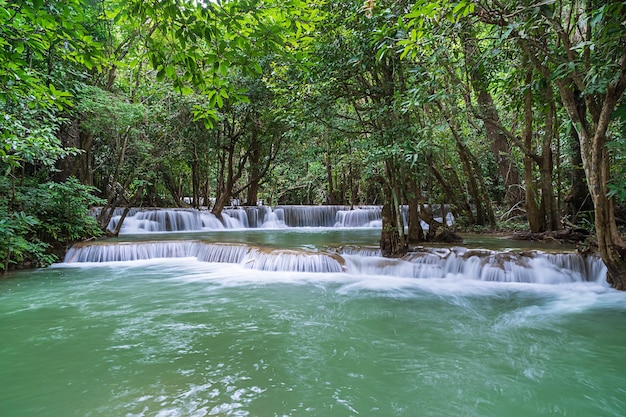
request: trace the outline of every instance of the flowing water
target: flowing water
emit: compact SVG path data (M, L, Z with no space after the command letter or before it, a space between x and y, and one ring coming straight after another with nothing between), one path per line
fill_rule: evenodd
M379 258L374 247L379 231L371 229L342 229L204 231L133 236L74 247L64 262L45 269L12 273L0 282L0 416L14 417L29 416L268 416L383 416L626 416L626 294L612 290L602 281L603 267L596 258L582 259L573 254L452 248L421 249L398 261Z

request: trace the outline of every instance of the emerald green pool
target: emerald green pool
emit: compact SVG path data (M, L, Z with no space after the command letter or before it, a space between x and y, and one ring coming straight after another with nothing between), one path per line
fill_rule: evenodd
M595 282L552 285L488 282L458 279L423 279L330 273L269 272L245 269L241 265L200 262L189 258L95 264L59 265L47 269L15 273L0 281L0 416L14 417L127 416L318 416L393 416L624 416L626 407L626 295Z

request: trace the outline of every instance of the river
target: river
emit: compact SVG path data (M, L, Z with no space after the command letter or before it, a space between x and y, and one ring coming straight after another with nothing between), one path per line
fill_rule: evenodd
M89 260L61 263L45 269L15 272L0 282L0 415L9 417L132 416L248 416L252 417L437 416L626 416L626 294L612 290L599 278L582 277L542 263L549 259L535 255L524 267L534 276L549 274L551 279L485 280L459 268L431 278L407 274L405 267L365 267L366 261L389 262L354 250L376 242L376 229L335 230L232 231L154 235L149 239L172 244L194 241L200 244L246 245L247 255L219 263L188 256L93 262ZM296 272L282 268L254 268L256 260L246 260L257 248L276 257L313 255L329 249L342 267L336 272ZM147 244L145 235L103 242L113 246ZM433 252L450 257L449 249L439 248ZM556 271L567 278L553 278Z

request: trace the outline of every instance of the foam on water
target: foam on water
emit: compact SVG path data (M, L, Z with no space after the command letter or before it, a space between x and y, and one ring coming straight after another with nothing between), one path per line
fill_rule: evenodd
M518 265L537 270L587 270L587 263L540 253L499 253L458 248L423 250L399 260L387 260L352 247L351 254L277 250L275 256L340 256L357 264L339 272L319 273L249 269L246 260L272 255L275 249L194 241L161 243L172 245L180 243L196 256L96 263L74 262L35 272L50 277L7 281L13 290L5 292L3 322L8 341L5 349L26 393L35 392L34 398L22 401L28 394L13 394L23 411L18 416L35 415L29 403L57 406L49 414L75 415L182 416L237 415L358 415L405 417L420 409L420 415L512 416L543 415L561 406L558 416L621 415L626 408L619 386L624 368L618 359L624 342L622 318L626 310L626 294L613 290L599 281L571 280L555 285L551 276L539 282L498 282L479 279L483 260L504 265L519 256ZM51 381L58 382L55 388L68 393L62 400L48 390ZM196 254L206 246L208 259L228 259L233 263L206 261ZM418 277L427 268L434 268L439 277ZM25 303L36 303L37 308L16 313ZM464 276L463 262L477 275ZM79 408L69 398L84 399ZM45 384L37 384L42 374L48 377Z
M345 273L351 275L364 275L418 279L444 279L448 281L466 281L471 280L552 285L587 282L603 283L606 270L598 256L589 256L572 253L549 254L537 251L526 252L474 250L464 248L432 249L423 248L409 254L403 258L393 259L380 257L378 251L371 248L344 247L331 251L320 251L309 249L271 249L241 244L210 243L201 241L150 241L106 244L86 243L74 246L68 251L64 260L66 264L89 262L116 262L172 258L195 258L199 261L238 264L250 269L272 271L324 273Z

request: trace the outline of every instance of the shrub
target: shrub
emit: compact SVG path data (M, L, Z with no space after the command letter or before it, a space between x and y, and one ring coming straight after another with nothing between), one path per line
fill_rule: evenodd
M72 178L62 183L49 182L41 184L16 186L5 181L0 184L0 192L6 196L11 195L11 200L0 198L0 269L8 270L11 265L21 265L44 266L48 265L57 259L54 251L63 248L76 241L100 235L101 232L94 217L88 214L88 205L101 204L101 200L92 195L93 188L79 183L76 179Z

